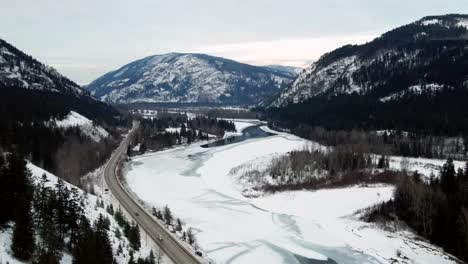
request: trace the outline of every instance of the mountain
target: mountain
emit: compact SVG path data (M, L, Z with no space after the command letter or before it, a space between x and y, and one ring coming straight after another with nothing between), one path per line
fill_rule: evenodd
M262 67L272 70L276 72L282 73L288 75L292 78L296 78L299 73L302 69L298 67L289 66L279 65L267 65Z
M299 73L298 77L271 103L272 111L277 118L284 120L290 119L290 123L305 123L336 128L395 128L424 131L435 130L441 133L454 133L458 131L467 131L466 121L468 113L464 102L468 85L468 15L451 14L447 15L425 17L417 21L390 31L368 43L361 45L347 45L324 55L317 61Z
M268 68L249 65L218 57L201 54L192 54L171 53L167 54L151 56L130 63L97 79L85 88L95 96L105 102L118 103L150 102L161 103L182 103L205 104L236 105L255 105L277 93L293 79L291 73Z
M443 60L453 56L454 63L462 62L468 36L468 15L446 15L444 16L429 16L410 24L395 29L364 45L347 45L324 55L317 61L302 71L296 79L274 102L273 106L280 106L303 101L314 96L326 94L349 94L353 93L364 94L373 93L382 97L405 90L412 86L430 84L437 86L458 86L466 75L461 73L444 75L440 66ZM456 77L456 80L451 80L447 76ZM459 54L453 54L460 50Z
M89 92L82 89L72 81L65 77L49 66L45 65L19 50L0 38L0 151L15 152L23 153L27 158L48 170L57 174L72 183L77 184L80 176L86 172L102 164L103 160L110 154L115 143L116 126L123 124L120 113L110 105L99 101L92 97ZM68 159L70 163L62 162Z
M3 110L8 109L8 115L3 117L8 119L10 117L19 121L48 120L51 116L58 117L64 117L72 111L76 111L90 119L104 121L108 123L114 122L114 116L119 115L114 108L97 100L75 83L59 73L52 67L45 65L19 50L12 45L1 39L0 40L0 92L1 96L0 101Z

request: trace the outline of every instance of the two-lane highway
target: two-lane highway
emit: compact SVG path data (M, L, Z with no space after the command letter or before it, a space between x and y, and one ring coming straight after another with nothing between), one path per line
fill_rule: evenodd
M131 131L111 157L106 166L104 172L104 177L109 189L115 197L131 216L136 223L150 236L173 262L177 264L198 264L203 262L194 254L193 250L186 247L157 221L136 201L132 197L119 180L116 171L118 163L125 153L134 133L140 124L135 122Z

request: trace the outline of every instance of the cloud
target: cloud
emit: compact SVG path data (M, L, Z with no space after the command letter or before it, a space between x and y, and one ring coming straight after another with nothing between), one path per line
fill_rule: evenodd
M283 39L264 41L235 43L204 46L194 50L200 53L204 53L227 58L251 64L260 65L266 65L273 64L294 66L299 67L303 67L316 60L325 53L347 44L362 44L370 41L379 35L370 32L366 34L358 34L352 35L309 38Z

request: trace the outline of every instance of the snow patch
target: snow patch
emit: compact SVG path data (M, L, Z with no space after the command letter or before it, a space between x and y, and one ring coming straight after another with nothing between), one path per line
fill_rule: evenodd
M62 128L79 127L82 133L97 142L98 142L105 138L109 136L109 133L104 129L98 125L93 124L93 122L85 117L74 111L70 111L70 112L64 119L60 120L53 119L46 124L55 124L57 127Z
M428 94L429 95L434 96L439 92L446 88L449 89L453 89L453 87L448 87L440 84L434 83L431 83L423 85L420 84L411 86L404 90L379 99L382 102L386 102L400 99L407 96L414 95L420 95L424 93Z
M464 28L468 29L468 19L459 19L457 23L456 22L456 26L460 27L464 27Z
M421 23L421 25L427 26L430 25L440 24L443 22L438 19L429 19L427 20L423 20Z

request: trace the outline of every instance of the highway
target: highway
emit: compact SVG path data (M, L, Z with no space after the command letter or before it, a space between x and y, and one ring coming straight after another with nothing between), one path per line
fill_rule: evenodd
M116 174L116 169L119 161L125 154L134 132L138 128L139 123L135 122L133 128L126 138L125 138L109 160L104 170L104 177L107 185L110 191L119 202L124 209L129 213L135 222L139 225L141 229L145 231L173 262L177 264L183 264L202 263L201 259L194 254L193 250L186 247L166 229L149 213L136 201L134 200L132 196L121 183Z

